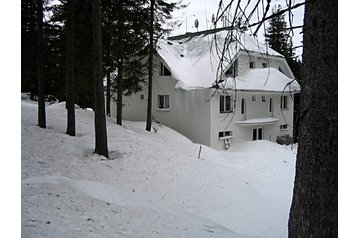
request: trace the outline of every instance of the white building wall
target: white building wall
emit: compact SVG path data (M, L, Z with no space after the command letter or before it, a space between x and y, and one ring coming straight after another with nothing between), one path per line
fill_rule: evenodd
M153 75L152 110L153 121L167 126L177 131L187 137L194 142L204 144L210 146L210 95L211 89L199 89L187 91L180 89L175 89L176 81L170 76L159 76L159 71L155 70ZM147 109L147 89L127 97L124 97L123 118L125 120L138 121L146 121ZM158 95L169 95L169 109L158 109ZM111 116L116 118L116 102L111 102ZM159 61L157 61L155 65L160 66Z
M219 138L219 132L224 131L232 131L232 138L230 139L231 145L253 140L253 129L262 128L264 140L276 141L278 135L288 135L292 136L293 114L293 101L288 95L288 109L282 110L280 108L280 101L281 93L269 93L248 92L236 91L236 101L235 98L235 91L229 91L229 93L236 102L233 113L220 113L220 109L219 105L220 101L220 95L221 91L217 91L215 95L211 100L211 121L210 146L216 149L221 150L225 149L225 145L224 140ZM279 121L269 125L245 125L245 126L237 124L236 122L246 120L263 118L267 118L270 117L277 118ZM244 114L241 114L241 100L245 99L245 107ZM279 126L283 124L288 124L289 126L287 130L281 130ZM270 112L269 108L270 98L272 98L272 111ZM252 101L252 96L256 95L256 102ZM265 96L265 102L262 101L262 96Z
M250 68L250 61L254 62L255 66L255 68L263 68L262 63L267 63L269 67L274 68L278 70L280 69L283 73L284 74L289 77L292 78L294 77L286 62L284 58L275 56L267 56L263 54L253 53L248 53L244 51L240 51L238 54L237 62L238 76L240 76L247 72Z

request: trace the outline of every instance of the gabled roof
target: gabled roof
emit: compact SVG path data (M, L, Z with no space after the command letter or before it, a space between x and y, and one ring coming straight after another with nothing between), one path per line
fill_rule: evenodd
M275 68L260 68L258 69L252 69L248 71L240 77L236 76L235 78L231 77L227 78L227 80L223 83L226 89L235 89L243 91L258 91L281 92L300 92L300 87L296 80L294 80L288 77Z
M216 79L218 65L220 58L217 53L220 53L229 29L227 28L222 28L194 33L188 33L184 35L172 37L165 39L158 40L158 48L157 52L167 65L172 73L172 77L178 81L176 87L188 90L198 88L211 88ZM283 56L265 45L246 33L240 32L238 35L239 40L232 40L225 52L225 58L234 59L240 51L273 56L283 58ZM223 68L227 68L231 62L223 62ZM217 52L216 45L220 48ZM281 86L283 90L285 85Z

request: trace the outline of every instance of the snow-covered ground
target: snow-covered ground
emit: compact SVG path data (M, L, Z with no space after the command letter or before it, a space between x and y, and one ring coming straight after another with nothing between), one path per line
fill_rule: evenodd
M112 160L106 160L102 157L93 154L94 144L94 120L92 111L76 109L76 121L77 137L66 136L66 112L64 103L58 103L46 106L48 129L37 128L37 104L28 100L22 100L21 105L21 186L21 219L22 237L201 237L287 237L287 223L293 187L296 149L266 141L249 142L233 148L229 151L216 151L204 145L198 160L199 145L192 142L168 127L155 124L156 132L145 132L145 123L124 121L124 127L116 125L113 119L107 118L108 145Z

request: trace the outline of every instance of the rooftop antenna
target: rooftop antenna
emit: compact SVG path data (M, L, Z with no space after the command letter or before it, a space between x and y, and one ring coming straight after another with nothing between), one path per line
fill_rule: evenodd
M197 30L198 33L198 30L199 22L197 18L194 22L194 25Z

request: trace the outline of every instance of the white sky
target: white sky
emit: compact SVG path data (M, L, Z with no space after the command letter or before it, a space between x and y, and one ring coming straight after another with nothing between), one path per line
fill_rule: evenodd
M187 32L194 32L197 30L194 26L194 20L198 18L199 24L198 30L200 31L210 29L212 28L212 23L211 21L212 15L217 13L218 5L220 0L184 0L182 2L190 5L186 8L178 11L173 15L182 22L181 26L173 31L171 35L175 35L184 34ZM292 10L293 16L293 20L292 25L295 26L299 25L303 25L304 6ZM301 33L302 29L294 29L293 42L294 46L302 45L302 35ZM271 0L271 9L275 5L281 4L282 7L286 6L286 0ZM263 34L263 28L262 26L258 34L259 39L262 41L264 40ZM296 55L301 55L302 52L302 48L296 48ZM252 17L252 23L257 22L257 15ZM303 2L303 0L293 0L292 2L293 4ZM242 0L241 6L244 7L248 1ZM252 1L249 7L256 3L256 1ZM288 14L286 14L287 21L288 23ZM270 9L268 14L272 14ZM262 12L259 12L260 16L262 16ZM224 0L224 2L228 2L228 0ZM237 1L234 1L236 6ZM260 4L260 10L262 7ZM256 29L252 29L253 31Z

